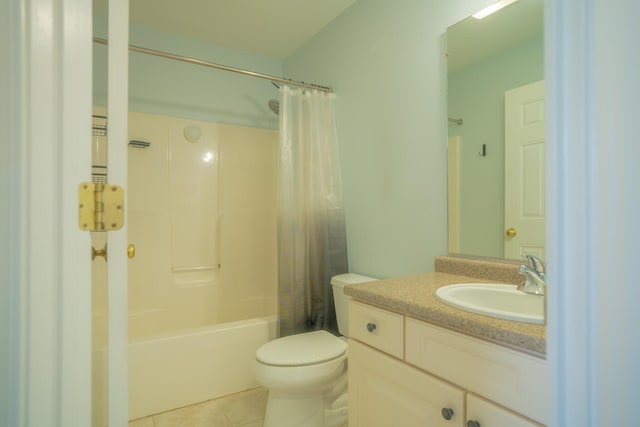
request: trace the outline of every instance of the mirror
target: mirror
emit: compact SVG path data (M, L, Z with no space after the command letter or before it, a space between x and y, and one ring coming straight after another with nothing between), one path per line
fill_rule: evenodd
M447 59L449 162L449 253L497 258L520 258L508 249L505 256L505 247L510 238L505 231L512 225L505 223L505 211L511 204L505 204L505 185L516 180L505 177L505 92L543 80L543 0L520 0L483 19L468 18L447 29ZM533 187L539 202L536 208L544 215L544 95L532 114L542 120L542 151L536 150L537 160L527 161L523 168L529 168L526 173L534 173L538 180ZM544 257L544 251L521 249Z

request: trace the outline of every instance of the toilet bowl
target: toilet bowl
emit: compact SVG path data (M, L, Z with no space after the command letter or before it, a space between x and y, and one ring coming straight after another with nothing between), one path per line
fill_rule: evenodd
M339 331L343 337L337 337L326 331L316 331L298 334L276 339L257 349L255 370L257 382L269 389L269 394L263 427L337 427L347 422L347 363L348 303L349 297L344 294L344 285L372 281L377 279L351 273L336 276L331 279Z

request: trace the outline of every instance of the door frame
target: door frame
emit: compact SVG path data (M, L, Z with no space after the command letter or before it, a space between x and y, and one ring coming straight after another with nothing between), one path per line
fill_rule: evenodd
M80 182L90 180L90 145L92 77L91 68L92 48L91 1L16 0L2 3L4 49L8 66L2 73L3 98L0 125L8 141L2 144L3 174L8 180L7 190L3 194L3 224L9 224L2 240L2 274L10 286L2 286L3 303L10 310L2 316L10 327L2 328L3 342L9 342L9 351L3 356L2 374L7 380L1 390L10 398L2 400L0 424L20 426L88 426L91 420L91 303L90 234L80 231L77 222L77 189Z

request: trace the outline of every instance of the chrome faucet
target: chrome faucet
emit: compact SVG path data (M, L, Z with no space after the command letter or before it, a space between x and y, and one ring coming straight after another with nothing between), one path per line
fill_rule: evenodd
M538 258L532 255L526 254L522 256L528 260L528 265L520 265L519 274L524 276L525 280L518 285L517 289L526 293L538 295L545 295L546 282L545 281L545 270L543 262Z

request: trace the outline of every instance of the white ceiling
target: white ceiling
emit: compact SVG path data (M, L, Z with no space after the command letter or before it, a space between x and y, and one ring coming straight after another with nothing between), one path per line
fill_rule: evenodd
M130 22L158 30L208 42L223 47L240 50L275 59L285 59L357 0L130 0ZM106 16L107 0L93 0L94 13Z

